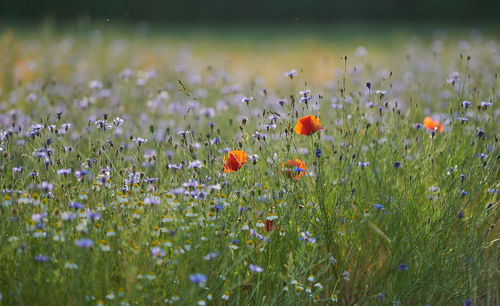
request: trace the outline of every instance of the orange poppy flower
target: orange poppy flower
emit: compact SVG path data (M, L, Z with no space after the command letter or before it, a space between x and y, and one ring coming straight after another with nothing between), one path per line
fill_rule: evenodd
M233 150L235 151L230 151L227 156L224 156L224 172L230 172L239 170L247 161L247 155L244 151L238 150Z
M436 120L434 120L430 117L425 117L424 120L424 126L429 130L438 130L436 131L441 132L443 131L443 127L441 123L440 125L440 122Z
M295 132L300 135L311 135L323 128L321 125L321 123L317 117L310 115L300 118L294 128Z
M294 177L298 180L300 176L305 175L307 171L307 167L305 163L299 159L293 159L282 163L282 168L286 170L284 172L288 177L292 178Z

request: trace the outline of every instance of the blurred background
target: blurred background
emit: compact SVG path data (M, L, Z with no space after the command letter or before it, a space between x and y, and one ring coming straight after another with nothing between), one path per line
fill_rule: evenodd
M0 88L4 92L30 82L57 79L84 85L92 79L105 79L127 68L139 73L151 71L169 79L168 89L175 88L175 81L180 78L189 84L197 84L206 77L207 71L217 71L225 79L256 90L273 87L278 90L283 82L290 81L282 74L293 69L297 70L302 88L314 88L338 82L345 70L344 55L349 57L347 68L351 74L362 73L373 80L392 71L396 77L404 77L403 67L420 70L448 68L438 72L445 75L460 68L462 58L473 55L471 66L482 57L493 57L493 68L500 66L500 0L428 0L408 1L386 0L377 1L363 0L301 0L249 1L217 0L213 1L131 0L48 0L0 0Z
M3 21L10 20L34 21L53 18L59 21L71 22L85 17L93 21L108 18L115 21L176 23L186 24L201 23L225 24L230 23L306 23L310 24L325 23L358 22L429 22L439 23L449 22L458 24L484 22L496 23L500 22L500 0L420 0L416 1L384 0L377 1L365 0L351 0L347 1L329 0L277 0L271 1L263 0L245 1L223 0L210 1L202 0L179 1L165 0L88 0L84 1L72 0L52 0L48 1L30 0L1 0L0 5L0 17Z

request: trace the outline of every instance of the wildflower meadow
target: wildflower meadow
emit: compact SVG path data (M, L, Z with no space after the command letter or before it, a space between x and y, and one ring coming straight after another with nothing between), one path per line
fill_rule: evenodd
M500 79L500 40L488 31L442 31L378 33L372 36L330 35L324 28L309 36L291 31L279 36L263 30L241 36L237 29L189 33L185 35L141 27L115 27L111 24L75 27L70 30L46 25L29 31L18 26L0 30L0 305L311 305L500 305L500 239L498 206L500 183Z

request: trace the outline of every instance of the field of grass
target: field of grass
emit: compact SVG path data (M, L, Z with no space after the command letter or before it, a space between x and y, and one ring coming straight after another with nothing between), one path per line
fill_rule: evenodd
M375 305L496 305L500 304L500 233L499 226L500 152L498 143L500 116L500 42L497 36L479 31L391 32L348 33L326 29L284 34L263 31L247 34L240 28L208 31L164 31L106 26L62 28L45 25L38 29L0 28L0 304L211 305L306 305L310 304ZM306 126L300 136L298 122L309 115L319 118L320 123ZM246 152L246 161L234 162L234 149Z

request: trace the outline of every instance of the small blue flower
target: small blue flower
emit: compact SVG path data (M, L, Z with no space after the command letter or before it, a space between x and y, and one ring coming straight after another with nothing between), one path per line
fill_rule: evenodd
M251 264L250 263L249 267L252 272L260 273L264 271L264 269L255 265Z
M85 207L86 206L78 202L70 202L69 205L70 208L77 209L75 210L81 209Z
M393 167L396 168L401 168L402 164L401 166L401 162L397 161L396 161Z
M216 211L223 210L224 208L224 206L219 204L216 204L215 207Z
M209 260L213 260L218 257L219 253L218 251L214 253L209 253L204 256L203 259L207 261Z
M462 303L464 304L462 305L467 306L472 306L473 304L471 299L468 299Z
M484 131L480 129L478 129L476 135L477 136L480 138L483 138L483 140L486 136Z
M152 256L156 258L157 257L164 257L165 255L165 251L162 249L158 247L152 247L151 250Z
M195 283L196 284L202 284L206 282L207 280L207 276L203 274L199 273L195 273L197 274L191 274L189 277L191 282Z
M322 156L323 155L322 151L320 147L317 147L315 154L315 157L318 158Z
M380 302L384 302L383 301L385 297L386 296L382 293L379 293L377 296Z
M405 263L401 263L398 267L399 272L400 271L404 271L403 270L407 271L408 269L407 265Z
M302 172L306 172L306 170L296 166L294 168L294 172L297 172L295 173L300 174Z
M38 255L37 255L34 257L36 261L40 262L44 262L48 260L48 256L47 256L40 254Z
M309 230L305 232L301 232L301 234L299 238L298 239L307 243L316 243L317 238L310 236Z
M75 241L75 245L82 248L88 248L92 247L94 243L93 242L91 239L85 238L83 238Z
M385 209L383 205L379 204L374 204L374 207L377 208L378 211L383 210L381 211L385 211Z
M463 108L467 108L472 106L472 103L470 101L464 100L461 104L461 105Z

